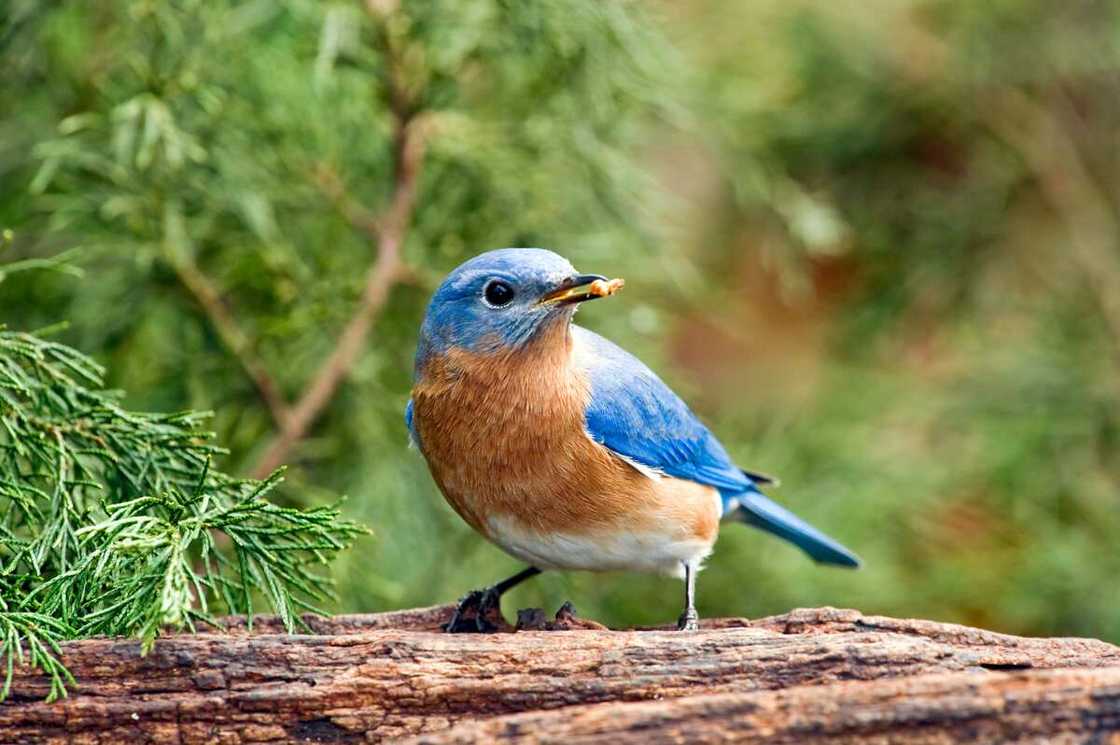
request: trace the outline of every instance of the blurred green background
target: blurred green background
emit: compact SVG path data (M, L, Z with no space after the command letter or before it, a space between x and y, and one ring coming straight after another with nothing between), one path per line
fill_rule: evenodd
M743 465L783 476L777 498L863 555L867 566L857 573L819 568L776 538L728 526L698 586L701 615L764 615L806 605L854 606L868 612L959 621L1010 632L1120 637L1120 3L952 0L616 2L585 0L366 3L109 0L97 3L8 0L0 10L0 228L11 229L0 262L43 261L41 270L0 275L0 321L19 331L70 321L56 337L95 356L136 409L211 408L230 472L252 474L360 306L405 182L402 149L415 163L415 199L406 208L402 261L347 374L281 456L292 467L280 499L307 505L348 495L347 512L375 530L337 563L340 611L368 611L448 601L519 566L474 535L442 501L402 425L416 332L428 296L443 274L477 251L516 244L554 248L583 270L628 278L624 294L580 313L580 321L639 354L688 399ZM669 622L679 613L679 582L653 577L547 574L507 598L505 609L573 600L582 613L613 624Z

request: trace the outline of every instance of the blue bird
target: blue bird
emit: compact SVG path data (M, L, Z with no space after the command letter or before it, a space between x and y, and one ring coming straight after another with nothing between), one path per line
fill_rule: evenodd
M419 336L412 393L405 413L408 429L446 500L475 530L529 567L512 577L464 597L446 629L453 632L494 630L486 616L497 609L503 592L546 569L603 571L622 570L667 574L685 579L684 609L677 627L691 631L699 625L694 603L696 575L712 549L722 520L744 522L788 540L819 562L857 568L859 560L853 553L766 497L759 489L773 480L735 465L722 445L678 396L640 361L605 338L571 323L576 310L585 301L612 294L622 281L577 272L565 258L543 249L502 249L481 254L459 266L442 282L431 300Z

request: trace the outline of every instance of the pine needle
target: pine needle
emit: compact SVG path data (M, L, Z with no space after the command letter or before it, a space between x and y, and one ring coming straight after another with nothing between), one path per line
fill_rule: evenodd
M253 614L255 601L273 609L291 632L304 625L299 614L330 598L330 580L315 573L365 529L341 518L337 506L297 510L272 504L264 498L282 479L282 470L261 481L234 479L212 468L212 458L221 452L199 428L204 416L194 412L155 414L125 411L101 383L102 369L71 348L30 335L0 330L0 668L4 677L0 700L8 696L17 665L37 667L50 679L49 701L64 695L74 681L61 660L61 641L97 635L137 637L147 653L164 628L193 629L195 621L217 625L212 613Z

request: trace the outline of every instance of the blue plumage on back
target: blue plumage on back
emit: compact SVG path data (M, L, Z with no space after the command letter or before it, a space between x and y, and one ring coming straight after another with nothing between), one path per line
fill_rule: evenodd
M680 479L686 479L716 487L722 498L725 515L731 515L792 542L818 561L858 567L859 561L852 553L762 494L754 479L734 464L723 446L679 397L642 362L608 340L573 324L571 331L582 352L580 359L591 385L591 394L585 415L588 431L592 438L612 451L640 465Z
M754 484L731 460L724 448L681 399L639 360L608 340L590 331L573 325L572 334L585 351L583 359L591 386L591 396L586 413L588 430L593 438L613 451L639 463L672 476L710 485L729 495L741 493Z

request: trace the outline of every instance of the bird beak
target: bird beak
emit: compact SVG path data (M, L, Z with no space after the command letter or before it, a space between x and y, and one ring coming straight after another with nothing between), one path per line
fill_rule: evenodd
M558 288L545 294L538 302L539 305L565 305L574 304L614 294L624 286L624 279L608 279L602 275L592 274L581 274L564 280Z

